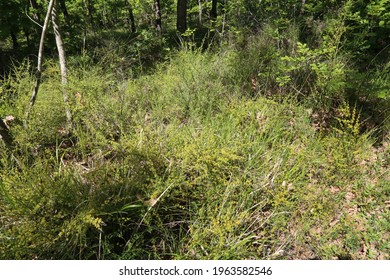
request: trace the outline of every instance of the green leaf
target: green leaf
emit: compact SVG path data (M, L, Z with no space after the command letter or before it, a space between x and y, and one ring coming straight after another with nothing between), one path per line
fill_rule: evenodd
M123 206L121 209L121 211L123 211L134 208L139 208L143 206L140 204L130 204Z

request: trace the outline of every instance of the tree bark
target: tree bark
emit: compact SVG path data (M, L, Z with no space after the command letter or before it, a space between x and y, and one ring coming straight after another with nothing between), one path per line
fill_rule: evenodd
M30 38L30 33L28 29L26 28L24 28L24 32L27 44L27 47L30 48L32 46Z
M210 12L210 19L213 21L215 21L217 17L217 0L212 0L212 8Z
M223 36L225 32L226 20L227 15L226 6L226 0L223 0L222 4L222 8L223 16L222 22L221 35Z
M30 1L30 6L35 10L33 14L32 13L32 17L35 21L40 22L40 18L38 13L37 12L39 8L38 4L37 4L36 0L30 0L29 3Z
M136 31L135 19L134 18L133 8L130 2L128 0L128 7L129 19L131 26L132 33L135 33Z
M28 109L26 113L25 119L24 122L24 128L27 129L27 124L30 113L35 103L36 98L38 93L41 81L42 71L42 60L43 56L44 42L46 35L49 23L52 13L54 2L54 0L50 0L49 4L48 5L47 11L44 23L41 34L39 49L38 54L38 58L36 76L36 81L30 101Z
M303 15L305 10L305 6L306 0L301 0L301 4L300 15Z
M67 25L69 22L69 15L66 5L65 0L59 0L59 4L61 9L64 16L64 18Z
M202 5L202 0L198 0L198 25L201 26L202 24L202 14L203 10Z
M155 27L157 32L161 37L162 31L162 24L161 11L160 0L154 0L154 4L155 18Z
M186 31L187 27L187 0L178 0L177 3L177 20L176 25L177 29L180 33L184 33Z
M86 3L87 12L90 23L92 29L95 30L94 25L94 20L93 15L94 11L92 0L86 0L85 5Z
M54 0L54 3L52 11L52 20L53 28L55 36L56 44L58 52L59 57L59 61L61 74L63 99L64 101L66 113L67 125L68 129L70 129L72 124L72 118L68 103L68 94L66 88L67 82L67 75L66 58L64 49L63 44L63 42L59 25L58 20L57 8L57 4L56 0Z
M10 35L12 40L13 46L13 50L17 50L19 48L19 44L17 38L17 37L13 29L10 30Z
M0 78L4 75L5 67L5 65L3 53L1 47L0 48Z

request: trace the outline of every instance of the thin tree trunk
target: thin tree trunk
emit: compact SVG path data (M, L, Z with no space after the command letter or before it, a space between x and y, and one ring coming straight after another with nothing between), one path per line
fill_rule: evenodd
M30 34L29 30L26 28L24 28L24 32L28 48L29 48L33 45L31 45Z
M306 0L302 0L301 3L300 15L303 15L305 10L305 6Z
M92 0L86 0L86 2L85 2L87 10L88 16L92 30L95 30L94 25L94 20L93 15L94 11Z
M37 11L39 7L36 1L37 0L30 0L29 3L30 1L30 6L35 10L33 14L32 13L32 17L35 21L39 22L40 21L39 14L38 15Z
M223 36L225 32L226 20L227 13L226 12L226 0L223 0L222 6L223 16L222 22L221 35Z
M58 23L57 4L56 0L54 0L54 6L52 12L52 20L53 28L55 36L56 44L58 52L61 73L62 87L63 98L65 106L67 122L67 128L70 129L72 124L72 118L68 103L68 94L66 88L67 82L67 75L66 58L64 49L63 44L62 36L61 35L60 28Z
M202 24L202 11L203 13L202 4L202 0L198 0L198 23L200 27Z
M135 33L136 31L135 19L134 18L133 8L130 2L128 0L128 8L129 18L131 26L132 33Z
M217 17L217 0L212 0L212 8L210 14L210 19L213 21L215 21Z
M69 22L69 15L66 5L65 0L59 0L59 4L61 9L64 16L64 18L67 25Z
M42 60L43 56L44 42L52 12L53 8L54 0L50 0L47 10L47 11L44 23L41 34L39 49L38 54L38 59L36 75L36 81L30 101L28 109L26 113L25 119L24 122L24 128L27 129L27 124L30 113L35 103L36 98L38 93L41 81L42 71Z
M4 75L5 67L4 58L3 53L1 47L0 50L0 78Z
M13 44L13 50L17 50L19 47L19 45L16 34L15 34L14 30L11 29L10 34Z
M177 24L176 22L177 29L180 33L184 33L186 31L187 27L187 0L178 0L177 3Z
M155 27L157 32L161 37L162 33L162 24L161 11L160 0L154 0L154 8L153 6L155 13Z
M87 41L87 27L85 24L83 27L83 40L82 53L84 54L86 51L87 43L86 39Z

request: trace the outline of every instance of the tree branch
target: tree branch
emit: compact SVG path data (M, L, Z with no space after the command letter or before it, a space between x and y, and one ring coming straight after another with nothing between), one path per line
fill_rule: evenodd
M44 42L47 31L47 30L53 9L54 4L55 0L50 0L48 7L47 12L42 30L39 48L38 55L38 59L36 75L36 81L30 101L28 110L27 110L24 122L24 128L27 129L27 124L30 113L35 103L41 81L42 71L41 73L43 52L44 46Z

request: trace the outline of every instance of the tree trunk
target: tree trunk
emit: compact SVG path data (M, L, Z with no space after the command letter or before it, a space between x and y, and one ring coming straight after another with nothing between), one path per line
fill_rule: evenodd
M160 0L154 0L154 5L155 19L155 27L157 32L161 37L162 31L162 24L161 11Z
M69 129L71 128L72 120L71 114L68 103L68 94L66 89L67 81L67 72L65 52L64 50L62 38L58 21L57 7L57 3L56 0L54 0L54 6L52 12L52 20L53 28L55 36L56 44L58 52L61 73L62 87L63 98L65 106L67 122L67 128Z
M135 33L136 31L135 19L134 18L133 8L130 2L128 0L128 7L129 19L131 26L132 33Z
M303 15L305 10L305 6L306 0L301 0L301 4L300 15Z
M217 17L217 0L212 0L212 8L210 12L210 19L213 21L215 21Z
M28 29L26 28L24 28L24 32L27 44L27 47L30 48L32 46L30 38L30 33Z
M13 50L17 50L19 48L19 44L17 38L17 37L14 30L11 27L10 34L12 40L13 46Z
M35 103L36 98L38 93L41 81L42 71L42 61L44 45L44 42L52 12L53 8L54 0L50 0L47 10L47 11L44 23L42 30L38 54L38 58L36 76L36 81L30 101L28 109L26 113L25 119L24 122L24 128L27 129L27 124L30 113Z
M0 50L0 78L4 75L5 69L5 65L3 53L1 47Z
M32 16L32 17L35 21L40 22L40 18L38 13L37 12L39 8L38 4L37 4L36 0L30 0L30 6L35 10Z
M226 0L223 0L222 4L222 8L223 16L222 22L221 35L223 36L225 32L226 20L227 15L226 6Z
M187 27L187 0L178 0L177 5L177 21L176 25L177 29L180 33L184 33L186 31Z
M64 16L64 18L67 25L69 22L69 15L66 5L65 0L59 0L59 4L61 9Z
M88 16L90 23L91 27L94 31L95 28L94 27L94 21L93 14L94 12L92 0L86 0L86 2L85 2L87 10Z
M202 0L198 0L198 25L201 26L202 24L202 11L203 13L202 6Z

